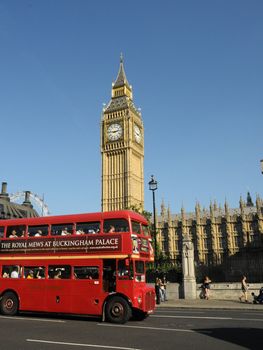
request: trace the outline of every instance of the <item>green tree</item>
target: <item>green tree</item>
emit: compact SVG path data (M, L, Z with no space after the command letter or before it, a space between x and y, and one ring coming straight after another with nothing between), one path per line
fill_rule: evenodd
M176 281L180 280L181 276L181 268L180 264L177 264L172 261L169 255L163 253L156 239L155 235L158 232L154 232L154 228L151 219L153 215L151 212L145 210L139 205L131 205L128 209L136 212L144 216L148 222L152 233L152 237L154 241L155 253L155 263L147 263L147 282L154 282L156 275L164 276L165 274L170 281Z
M143 209L141 205L131 205L128 209L136 212L140 214L145 217L149 224L150 224L152 215L152 213Z

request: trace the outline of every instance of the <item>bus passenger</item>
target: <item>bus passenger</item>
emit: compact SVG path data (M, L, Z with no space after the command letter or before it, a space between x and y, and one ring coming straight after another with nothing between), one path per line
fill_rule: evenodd
M61 272L62 271L58 270L55 272L54 279L61 279Z
M82 235L86 233L81 229L80 229L76 231L76 235Z
M70 234L72 233L68 232L68 228L66 226L63 231L62 229L61 235L63 236L72 235Z
M10 234L9 238L18 238L17 234L15 230L12 230L11 234Z
M108 232L111 233L115 232L115 227L112 225L110 225L110 228Z
M39 279L45 278L45 272L43 268L41 267L39 267L37 271L36 278Z
M34 270L30 270L27 276L27 279L33 279L34 278L33 271Z
M11 273L11 278L19 278L18 267L15 266L13 269L13 271Z
M40 230L38 230L34 236L37 237L43 236L42 235L42 231Z
M10 277L8 272L4 271L2 277L5 278L9 278Z

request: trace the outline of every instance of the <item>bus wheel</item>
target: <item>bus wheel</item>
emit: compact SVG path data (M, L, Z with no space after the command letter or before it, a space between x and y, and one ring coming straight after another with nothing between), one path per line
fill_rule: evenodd
M15 294L11 292L6 292L2 297L0 303L0 310L2 314L12 316L16 314L17 314L18 308L18 300Z
M132 314L133 318L133 320L140 321L141 321L147 318L150 315L146 312L144 312L140 310L136 309L134 309Z
M131 309L128 303L125 299L121 297L116 296L109 300L109 301L106 305L106 307L105 312L107 321L114 323L123 324L128 321L131 317Z

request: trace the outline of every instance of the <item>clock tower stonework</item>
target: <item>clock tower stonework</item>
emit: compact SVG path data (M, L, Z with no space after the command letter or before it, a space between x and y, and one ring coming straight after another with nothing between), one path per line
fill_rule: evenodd
M133 99L132 88L129 84L124 69L123 60L121 56L119 71L116 79L112 86L112 94L110 102L103 110L101 125L101 144L102 166L102 200L101 198L102 211L110 211L115 210L128 209L133 206L144 209L144 171L143 167L144 155L144 134L143 123L140 111L134 106Z

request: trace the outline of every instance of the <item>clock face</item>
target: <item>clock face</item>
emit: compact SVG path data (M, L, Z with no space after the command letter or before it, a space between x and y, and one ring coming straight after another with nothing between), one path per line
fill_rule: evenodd
M134 125L134 136L137 143L140 143L141 139L141 132L140 128L136 125Z
M119 139L122 135L122 126L120 124L114 123L115 124L110 124L107 131L108 139L111 141L115 141Z

